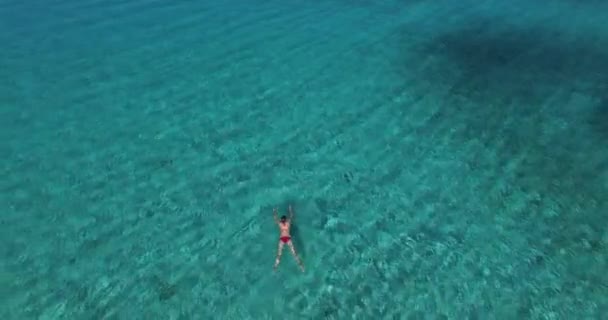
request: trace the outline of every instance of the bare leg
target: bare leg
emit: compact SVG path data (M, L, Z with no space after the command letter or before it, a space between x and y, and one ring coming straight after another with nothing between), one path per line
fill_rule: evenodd
M288 244L294 257L296 261L300 267L301 271L304 272L304 268L303 264L300 259L296 252L293 244L292 241L289 241Z
M281 259L282 252L284 245L285 244L281 241L279 241L278 247L277 254L274 266L275 271L280 262L280 257Z

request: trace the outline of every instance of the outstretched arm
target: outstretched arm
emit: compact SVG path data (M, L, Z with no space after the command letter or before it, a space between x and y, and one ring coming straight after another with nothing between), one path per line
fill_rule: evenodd
M277 225L279 224L278 213L276 208L273 208L273 216L274 220Z

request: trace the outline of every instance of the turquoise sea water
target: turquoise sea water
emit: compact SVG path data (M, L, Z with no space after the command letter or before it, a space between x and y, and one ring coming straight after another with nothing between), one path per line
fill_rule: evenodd
M469 1L291 1L91 1L30 1L0 0L0 209L0 319L603 319L608 311L608 7L605 1ZM272 270L279 234L272 222L273 206L284 212L291 203L296 213L293 241L308 270L301 274L287 249L276 274Z

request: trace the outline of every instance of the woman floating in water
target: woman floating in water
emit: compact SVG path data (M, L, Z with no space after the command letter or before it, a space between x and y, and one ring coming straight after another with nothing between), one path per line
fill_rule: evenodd
M291 240L290 230L294 215L292 209L291 204L289 207L289 212L290 216L288 220L284 214L279 220L277 211L274 207L273 214L274 219L280 230L280 236L278 246L278 250L276 260L274 266L275 271L280 262L281 257L284 244L287 244L290 248L292 253L303 273L304 271L304 267L299 257L296 252L293 244Z

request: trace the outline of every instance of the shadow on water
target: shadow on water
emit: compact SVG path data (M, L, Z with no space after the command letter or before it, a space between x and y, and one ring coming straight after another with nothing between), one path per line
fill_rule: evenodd
M608 82L608 75L598 70L608 70L608 40L599 30L597 34L575 33L576 25L551 28L531 21L529 25L513 26L507 22L485 18L477 18L447 30L439 31L416 46L416 56L407 51L397 67L407 76L422 61L431 56L436 57L435 62L422 71L441 70L442 77L433 80L451 83L455 92L485 104L495 97L507 98L513 101L530 102L532 98L540 103L554 92L556 87L576 87L590 96L599 97L602 93L602 83ZM400 30L400 42L406 43L416 31L416 25L405 24Z
M608 38L600 30L592 34L577 31L574 24L541 25L533 19L526 25L513 26L508 23L481 18L472 18L461 25L450 29L443 29L423 39L413 37L419 26L415 23L404 24L399 30L397 46L404 49L394 64L394 69L401 74L403 86L413 91L412 96L441 96L440 105L445 106L440 113L463 122L459 137L465 144L470 137L487 143L485 148L494 148L508 160L511 155L518 155L525 160L513 169L516 173L512 182L523 190L531 190L543 195L547 199L559 199L559 203L576 204L582 209L575 214L566 209L560 211L559 219L553 218L534 217L534 221L550 224L543 236L553 240L544 250L550 254L559 254L561 248L572 245L581 238L576 232L576 228L587 228L591 230L584 237L597 240L602 231L593 229L608 204L603 198L606 188L601 173L605 171L607 146L604 142L608 134L608 73L602 71L608 69ZM542 121L555 119L556 109L562 112L560 116L572 115L573 119L588 119L586 124L572 121L571 131L588 124L592 135L575 137L591 139L599 144L590 149L584 142L579 145L565 131L543 132L545 139L550 136L553 140L549 143L541 138ZM597 103L594 108L572 108L555 99L557 93L565 97L574 92L586 96ZM543 204L537 204L524 211L522 217L532 219L527 214ZM582 157L595 160L594 165L578 160ZM499 208L501 203L487 203ZM596 202L579 200L593 198ZM511 124L505 125L507 119Z
M307 257L306 251L306 247L303 241L300 233L299 228L297 223L294 223L291 228L291 233L293 240L294 245L297 251L298 255L300 255L303 259Z
M498 126L503 119L515 119L514 123L524 123L532 114L543 120L555 113L571 112L579 119L582 112L588 113L589 121L580 125L589 125L594 132L604 137L608 134L608 101L605 93L608 88L608 66L608 36L600 30L594 33L578 32L576 23L557 25L544 25L531 18L529 24L519 23L515 26L510 20L473 17L452 28L439 28L429 31L430 35L422 39L412 36L419 27L417 23L405 23L397 29L397 45L404 51L394 63L394 69L403 76L403 86L416 90L412 95L445 97L440 115L455 116L468 113L482 115L476 118L468 117L466 127L472 131L476 128L483 131L488 128L488 119L494 119ZM575 92L600 102L594 109L562 111L567 109L558 100L549 100L559 94L566 96ZM551 107L541 111L548 103L553 103ZM526 137L530 141L536 141L535 137ZM523 132L520 128L511 128Z
M600 134L605 137L608 137L608 95L603 97L599 100L599 104L598 104L590 118L590 124L594 129L594 131Z

